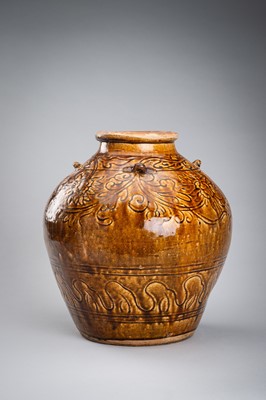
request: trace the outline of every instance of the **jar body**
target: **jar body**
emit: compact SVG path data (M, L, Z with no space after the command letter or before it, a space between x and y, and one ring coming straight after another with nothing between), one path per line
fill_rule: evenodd
M46 208L44 230L47 248L58 285L74 321L82 335L91 340L114 344L141 345L163 343L181 340L192 335L200 320L209 295L222 269L230 243L231 231L231 212L226 198L217 186L201 171L197 162L191 163L179 154L172 143L123 143L113 140L102 142L99 152L83 165L76 165L77 169L59 185L51 197Z

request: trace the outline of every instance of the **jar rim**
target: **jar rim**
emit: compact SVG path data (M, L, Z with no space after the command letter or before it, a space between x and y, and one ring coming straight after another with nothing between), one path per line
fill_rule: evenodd
M171 143L175 141L178 137L178 133L170 131L98 131L96 134L96 139L101 142L114 142L135 143Z

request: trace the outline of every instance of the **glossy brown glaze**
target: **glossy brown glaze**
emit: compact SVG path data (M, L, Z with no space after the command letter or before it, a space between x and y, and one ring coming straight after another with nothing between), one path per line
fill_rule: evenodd
M63 181L53 193L46 208L44 229L46 244L57 282L73 319L82 335L91 340L110 344L143 345L169 343L190 337L198 326L209 295L221 271L229 248L231 233L231 213L227 200L221 191L200 169L200 161L190 162L177 152L173 143L177 136L174 132L99 132L96 137L101 143L99 151L84 164L74 163L75 171Z

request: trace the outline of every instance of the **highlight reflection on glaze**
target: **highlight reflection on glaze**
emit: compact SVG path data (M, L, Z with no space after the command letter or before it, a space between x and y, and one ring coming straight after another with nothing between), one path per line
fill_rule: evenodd
M165 217L153 217L148 220L144 220L144 227L147 231L155 233L158 236L165 236L163 237L173 236L176 234L176 230L180 227L180 222L178 218L173 216L171 218Z

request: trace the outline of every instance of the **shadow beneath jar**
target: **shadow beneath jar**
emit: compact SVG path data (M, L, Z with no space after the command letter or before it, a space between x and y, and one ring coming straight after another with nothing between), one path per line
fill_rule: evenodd
M196 341L209 343L213 343L218 341L229 342L234 342L255 340L264 336L265 334L264 330L255 328L253 326L232 324L225 325L219 324L216 325L214 324L211 325L202 323L198 328L193 338Z
M56 310L41 310L40 313L31 315L25 322L27 323L27 327L33 329L34 331L41 332L44 334L47 334L68 337L80 337L79 333L75 327L70 315L66 312L60 312L60 309Z
M197 340L206 341L204 340L210 341L214 341L222 339L229 339L236 338L243 334L244 331L242 326L232 325L220 325L222 324L217 325L201 324L198 328L194 336L194 339Z

